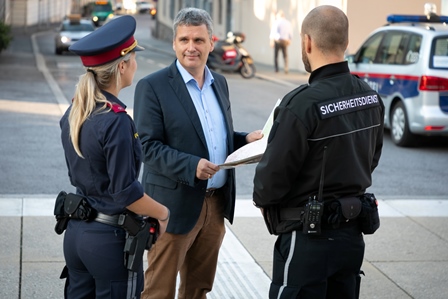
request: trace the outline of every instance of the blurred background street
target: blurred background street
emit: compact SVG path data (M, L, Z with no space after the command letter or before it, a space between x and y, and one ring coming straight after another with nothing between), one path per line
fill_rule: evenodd
M18 27L13 29L14 39L8 48L0 53L0 206L0 298L62 298L63 282L58 279L63 266L62 237L54 233L53 202L60 190L72 191L68 178L60 138L59 120L71 100L78 77L84 71L78 57L70 53L55 54L55 30L59 23L51 23L40 26ZM373 177L373 185L368 191L376 194L380 201L381 228L374 235L366 236L366 254L363 269L366 274L362 281L361 298L446 298L448 267L448 187L444 180L448 175L448 138L423 138L417 147L403 148L395 146L391 140L389 131L385 131L383 157ZM251 205L252 183L255 165L237 167L237 204L235 224L228 226L217 275L215 288L209 298L266 298L272 267L272 253L275 237L269 235L258 210ZM251 131L262 127L276 101L297 86L307 82L308 76L298 69L292 69L289 74L275 73L272 65L255 60L256 78L244 79L239 73L224 73L229 83L235 130ZM128 113L132 116L134 88L138 80L146 75L171 64L174 60L174 53L170 42L154 37L152 31L156 23L150 14L135 14L138 24L136 38L147 50L137 53L138 68L133 85L122 91L120 97L128 107ZM299 36L289 50L290 55L300 57Z

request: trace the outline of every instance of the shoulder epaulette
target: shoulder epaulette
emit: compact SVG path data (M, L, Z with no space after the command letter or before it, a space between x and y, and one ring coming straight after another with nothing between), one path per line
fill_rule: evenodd
M278 105L280 106L276 108L274 112L274 118L276 118L280 110L277 108L282 107L286 107L295 95L296 95L305 89L310 85L308 84L303 84L301 85L287 94L282 100L282 102Z
M124 109L121 105L120 105L116 103L112 102L113 103L108 103L107 106L111 108L111 110L115 113L119 113L123 112L126 113L125 107Z

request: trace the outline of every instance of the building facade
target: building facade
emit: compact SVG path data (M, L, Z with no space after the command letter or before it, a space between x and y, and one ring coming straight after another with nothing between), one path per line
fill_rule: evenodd
M172 23L177 11L184 7L192 6L202 8L208 11L214 20L214 33L219 38L224 38L228 31L236 31L245 33L246 37L244 45L256 62L273 65L274 52L269 43L269 33L276 11L283 10L287 19L292 22L294 39L288 49L290 69L304 71L303 64L301 60L301 46L300 29L302 21L308 12L316 6L328 4L341 8L347 14L350 23L349 34L350 41L347 53L351 54L355 52L372 30L386 23L387 14L423 14L425 4L429 0L375 0L310 0L306 1L300 0L158 0L158 8L157 23L152 36L169 40L172 40ZM430 1L436 5L438 14L448 15L448 0ZM280 67L282 66L280 58Z
M214 34L219 38L224 38L228 31L234 31L243 32L246 36L244 46L256 62L273 65L273 50L269 44L269 33L276 11L283 10L287 19L292 22L294 39L288 49L290 69L304 71L303 65L301 61L301 48L300 29L303 18L310 10L319 5L328 4L341 8L348 16L350 23L349 35L350 41L347 53L351 54L355 52L370 32L376 28L385 24L387 15L392 14L422 14L424 4L431 0L375 0L262 0L157 0L157 20L152 33L154 37L171 41L173 36L172 25L174 17L181 8L193 6L207 10L214 20ZM82 6L93 0L0 0L0 20L9 25L26 27L36 25L42 26L61 21L63 17L70 13L79 13ZM448 0L434 0L430 1L436 5L438 14L448 15Z

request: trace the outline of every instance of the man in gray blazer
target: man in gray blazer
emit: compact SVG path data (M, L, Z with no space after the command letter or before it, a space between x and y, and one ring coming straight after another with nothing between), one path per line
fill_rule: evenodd
M143 147L144 163L143 181L145 192L168 207L171 212L170 222L165 233L148 253L148 268L145 273L145 287L141 298L174 298L176 291L176 276L180 272L179 298L206 298L206 294L212 290L219 250L225 233L224 217L233 222L235 203L235 178L234 170L220 169L218 165L223 163L228 155L243 145L261 138L260 130L249 133L234 132L228 88L226 80L222 75L212 72L206 66L208 54L213 51L212 20L206 11L195 8L185 8L180 11L174 21L173 29L174 33L173 46L177 58L171 66L149 75L139 81L136 87L134 103L134 118Z

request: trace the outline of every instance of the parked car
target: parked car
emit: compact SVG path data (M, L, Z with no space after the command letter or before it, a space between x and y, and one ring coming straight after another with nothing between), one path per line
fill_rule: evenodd
M415 145L416 135L434 136L439 135L448 135L448 26L444 23L448 22L448 17L430 14L426 15L388 15L387 24L373 31L355 54L347 57L351 73L355 74L366 81L370 86L380 94L385 104L385 127L390 129L393 142L399 146L408 146Z
M146 13L150 11L153 7L154 6L150 3L146 1L137 1L136 4L136 11L139 13Z
M70 46L78 40L94 31L96 27L91 20L81 19L80 15L71 15L63 20L57 31L55 38L55 54L60 55L65 51L68 51L69 46Z

